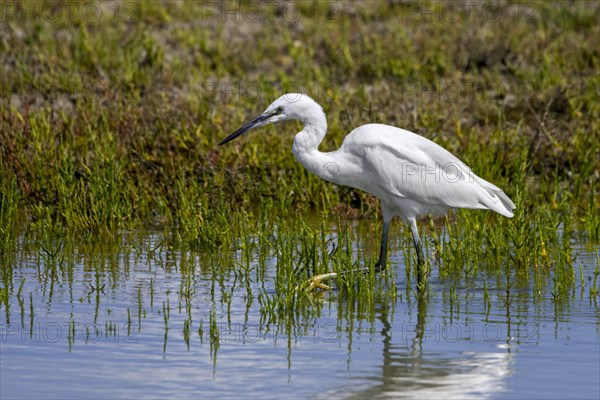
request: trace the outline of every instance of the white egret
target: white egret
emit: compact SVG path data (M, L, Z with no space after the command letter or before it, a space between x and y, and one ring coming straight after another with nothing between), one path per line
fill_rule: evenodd
M395 215L410 225L417 256L417 281L420 286L424 281L424 256L416 221L418 217L426 214L441 215L453 208L488 209L510 218L515 205L501 189L474 174L462 161L437 144L412 132L384 124L366 124L355 129L346 136L340 148L332 152L321 152L318 148L327 131L326 117L322 107L305 94L288 93L278 98L258 117L244 125L221 141L222 145L238 137L251 129L272 123L288 120L299 120L305 126L295 137L292 149L294 156L305 168L326 181L366 191L380 199L383 218L383 228L379 259L375 265L375 272L386 268L388 236L391 221ZM335 272L311 277L309 289L316 287L328 289L321 281L334 277Z

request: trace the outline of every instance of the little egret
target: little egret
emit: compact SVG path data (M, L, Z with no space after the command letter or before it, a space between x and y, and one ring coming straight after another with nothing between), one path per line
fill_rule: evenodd
M369 124L358 127L348 134L338 150L331 152L321 152L318 148L327 131L326 117L322 107L305 94L288 93L275 100L261 115L244 125L221 141L220 146L240 136L251 129L286 120L300 120L305 127L295 136L292 149L294 156L305 168L326 181L366 191L380 199L383 218L383 227L379 259L374 268L377 273L386 267L388 236L391 220L395 215L410 225L417 258L417 284L421 288L425 277L424 265L425 259L416 222L418 217L426 214L441 215L454 208L489 209L509 218L513 217L514 203L501 189L474 174L462 161L437 144L412 132L384 124ZM316 288L329 289L320 281L335 277L336 273L327 273L310 278L308 289Z

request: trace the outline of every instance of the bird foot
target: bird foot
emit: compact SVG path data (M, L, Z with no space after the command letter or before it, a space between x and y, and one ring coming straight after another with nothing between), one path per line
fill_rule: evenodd
M337 276L338 274L334 272L328 273L316 275L312 277L303 285L297 286L296 290L304 289L307 292L309 292L316 288L324 290L330 290L333 288L321 282L330 279Z

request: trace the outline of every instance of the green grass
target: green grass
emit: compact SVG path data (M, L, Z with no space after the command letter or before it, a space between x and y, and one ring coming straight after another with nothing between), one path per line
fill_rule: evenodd
M459 23L443 15L443 2L374 2L367 6L353 3L298 2L298 17L293 20L277 7L253 21L241 14L236 22L209 7L213 2L121 2L92 19L81 12L83 3L54 3L55 19L35 2L11 2L18 12L6 14L0 30L0 141L3 147L0 156L0 252L8 261L2 271L3 291L12 286L9 260L20 235L57 245L56 237L73 237L90 242L136 229L159 228L169 232L169 246L215 254L241 248L240 279L248 282L249 266L249 254L258 247L264 266L271 251L277 255L277 297L253 294L268 307L290 308L294 284L312 274L367 264L378 252L374 243L367 254L354 254L343 230L334 255L323 236L331 220L378 216L377 202L368 194L322 182L296 163L290 149L297 122L265 128L224 148L216 148L217 142L286 91L305 91L324 106L330 129L321 149L335 149L350 130L363 123L382 122L409 129L436 141L470 165L477 174L503 188L517 202L516 218L507 220L487 212L464 211L424 228L430 254L436 253L441 278L468 280L480 271L494 272L509 264L523 283L553 275L555 295L565 295L574 283L572 237L597 244L600 231L600 212L597 185L600 174L600 92L599 6L588 2L530 2L499 5L499 18L486 18L476 6L473 14L458 14ZM407 277L414 276L414 256L407 231L396 228L394 248L406 251ZM343 293L375 291L372 280L359 276L336 282ZM333 216L310 226L301 224L297 217L322 212ZM54 246L43 257L60 257ZM378 238L379 226L374 224L372 237Z

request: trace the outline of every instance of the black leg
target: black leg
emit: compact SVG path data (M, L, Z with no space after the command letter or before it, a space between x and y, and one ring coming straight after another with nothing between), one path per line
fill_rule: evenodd
M416 219L412 218L409 221L411 228L413 238L413 242L416 250L417 256L417 283L419 287L423 287L425 276L425 259L422 246L421 239L420 239L416 222Z
M389 230L390 226L391 220L386 221L384 220L382 236L381 243L379 260L376 263L374 268L376 273L377 273L385 269L387 264L387 250Z

